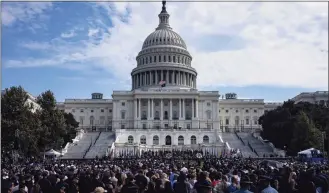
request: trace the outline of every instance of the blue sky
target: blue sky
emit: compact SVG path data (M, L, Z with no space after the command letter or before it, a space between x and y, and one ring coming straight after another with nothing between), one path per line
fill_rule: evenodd
M186 42L189 51L193 57L192 66L198 70L198 86L200 90L218 90L221 94L234 91L241 98L263 98L267 101L283 101L305 91L328 90L328 53L320 51L328 49L328 7L326 3L190 3L167 2L167 11L171 14L170 23L174 30L179 33ZM21 85L34 96L50 88L55 94L59 102L67 98L90 98L91 92L101 92L109 99L113 90L130 90L130 72L136 65L135 58L142 46L144 39L157 27L158 21L157 15L161 10L161 2L137 3L118 2L114 3L104 2L93 3L89 2L24 2L18 3L4 2L2 10L2 88Z

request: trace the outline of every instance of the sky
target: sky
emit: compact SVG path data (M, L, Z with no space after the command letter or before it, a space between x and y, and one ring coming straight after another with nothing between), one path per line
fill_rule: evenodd
M198 90L218 90L221 95L233 91L240 98L253 98L281 102L293 97L302 92L308 92L328 90L328 2L173 2L167 1L167 10L170 15L170 26L185 40L188 50L193 57L192 65L198 72ZM58 102L70 98L91 98L91 92L102 92L105 98L111 98L112 90L131 90L130 72L137 65L135 59L146 37L155 30L159 22L158 17L162 6L160 2L2 2L2 57L2 88L21 85L25 90L36 96L47 90L53 91Z

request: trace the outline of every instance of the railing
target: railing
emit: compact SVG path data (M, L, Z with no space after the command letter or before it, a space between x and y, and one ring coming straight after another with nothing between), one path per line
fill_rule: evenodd
M84 154L83 157L84 159L85 157L91 148L92 146L92 140L91 138L91 142L88 148Z
M246 145L242 138L238 135L236 131L234 131L234 132L237 137L243 144L244 145Z
M95 145L100 136L102 132L100 132L96 139L95 138L94 145Z

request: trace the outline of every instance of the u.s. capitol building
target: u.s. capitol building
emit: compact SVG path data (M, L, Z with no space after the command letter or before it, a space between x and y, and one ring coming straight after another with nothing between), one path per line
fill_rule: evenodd
M160 25L145 40L141 50L136 58L137 66L131 71L132 89L128 91L113 91L112 99L103 99L102 93L93 93L91 99L67 99L58 107L73 114L80 125L80 129L103 131L116 131L116 147L134 145L141 147L149 146L153 148L167 146L173 146L214 145L219 144L219 137L222 132L245 131L253 131L261 128L258 122L259 117L269 110L276 108L281 103L265 103L263 99L238 99L237 95L233 93L221 94L217 91L199 91L197 86L198 74L192 64L193 58L190 54L184 41L179 34L173 31L169 24L169 15L163 2L162 12L158 15Z

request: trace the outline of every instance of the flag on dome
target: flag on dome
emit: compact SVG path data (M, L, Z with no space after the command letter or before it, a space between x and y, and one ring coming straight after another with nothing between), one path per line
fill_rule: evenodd
M166 85L166 81L163 80L159 82L159 84L161 87L165 87Z

